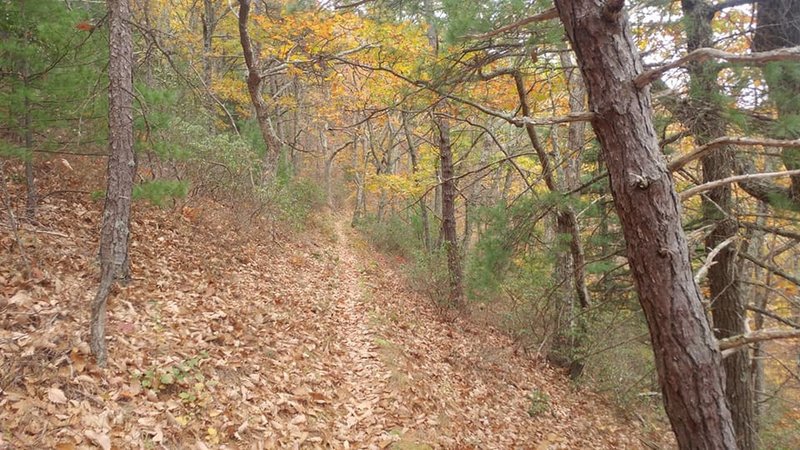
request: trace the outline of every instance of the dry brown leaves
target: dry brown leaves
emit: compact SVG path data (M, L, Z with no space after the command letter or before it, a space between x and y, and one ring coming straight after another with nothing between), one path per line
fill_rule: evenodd
M81 195L49 197L40 210L39 224L21 233L34 268L30 277L22 277L9 231L3 227L0 246L0 448L112 449L123 448L511 448L555 449L582 448L642 448L640 430L610 413L610 408L594 395L570 387L563 375L513 353L511 342L502 335L462 320L445 321L423 300L408 290L386 259L353 248L354 236L339 222L333 235L316 232L275 244L262 229L236 230L220 218L229 214L219 205L204 204L202 217L137 205L133 226L132 258L135 280L116 291L109 306L110 366L104 370L95 367L87 345L88 306L97 284L95 253L101 204ZM532 418L527 414L532 389L547 393L551 400L551 412Z

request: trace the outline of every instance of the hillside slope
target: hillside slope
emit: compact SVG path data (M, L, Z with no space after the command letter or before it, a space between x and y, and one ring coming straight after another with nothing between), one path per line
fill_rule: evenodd
M446 320L404 284L393 260L373 253L341 219L321 219L316 229L276 239L264 229L237 229L224 219L230 212L207 201L181 211L137 205L133 225L134 282L116 291L109 309L110 365L105 371L93 366L87 343L89 304L96 288L97 272L95 257L101 205L82 193L49 196L41 207L38 225L25 225L19 233L33 267L29 281L23 278L14 236L3 222L0 278L0 448L341 448L533 448L538 449L645 448L644 443L665 438L645 435L635 424L616 418L598 396L571 386L561 373L514 353L512 342L504 335L461 319ZM78 174L59 174L59 186L79 185Z

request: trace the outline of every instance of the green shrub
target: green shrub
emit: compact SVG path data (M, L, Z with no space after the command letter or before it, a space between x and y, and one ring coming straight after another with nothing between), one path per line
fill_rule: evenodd
M538 389L533 389L528 396L531 402L527 412L530 417L537 417L545 413L550 411L550 398L548 394Z
M160 207L164 206L165 202L170 199L185 198L188 192L189 187L189 183L185 181L171 180L155 180L146 182L134 186L132 196L133 200L147 200L152 204Z
M400 256L407 259L414 259L422 249L422 244L416 235L414 228L401 218L397 216L390 216L382 221L378 221L376 217L371 214L360 219L357 225L367 239L370 244L380 251Z
M407 264L405 268L412 289L422 294L431 300L435 305L445 308L450 307L449 303L450 299L450 282L446 252L443 248L429 252L422 251L422 250L415 252L410 264Z
M322 208L325 204L325 196L323 190L312 181L301 177L283 179L276 177L275 183L262 191L266 201L273 204L277 207L277 213L280 220L298 228L304 227L314 211Z

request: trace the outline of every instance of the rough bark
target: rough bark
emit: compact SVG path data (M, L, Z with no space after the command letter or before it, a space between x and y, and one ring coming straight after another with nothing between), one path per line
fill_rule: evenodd
M459 246L456 227L455 210L456 186L454 178L453 159L450 138L450 131L448 122L443 117L435 121L439 135L438 144L442 174L442 239L446 248L449 278L449 304L460 309L464 308L463 276L461 262L461 254Z
M737 256L737 245L727 245L719 251L708 271L711 310L716 338L723 339L744 333L747 315L738 271ZM686 124L692 134L697 145L702 146L726 135L726 122L722 113L722 93L717 80L720 66L712 61L694 61L689 66L690 82L688 107L692 117ZM739 448L743 450L752 450L756 449L755 415L749 352L739 352L724 360L726 379L726 397L731 414ZM705 248L714 249L737 234L738 228L736 221L732 193L730 184L724 184L709 190L702 200L704 220L715 226L705 239ZM713 38L711 5L704 0L682 0L686 26L688 52L713 46ZM733 174L734 151L732 147L723 144L700 157L704 183L725 179Z
M447 105L443 99L432 107L433 112L432 116L435 130L438 134L438 143L441 180L439 184L441 204L441 212L442 222L440 239L446 248L450 289L449 294L449 304L459 309L464 309L463 275L461 261L461 254L457 235L455 211L455 202L457 191L450 136L450 128L447 118L436 113ZM439 45L433 4L432 0L425 0L424 4L427 24L427 35L433 56L438 56Z
M265 154L263 162L265 178L270 180L275 173L280 152L280 144L274 135L270 123L269 108L262 94L264 79L259 72L259 65L257 52L254 47L248 31L248 24L251 0L239 0L238 32L248 73L246 82L250 98L254 108L261 135L265 145Z
M132 71L133 49L130 22L131 18L129 0L108 0L110 61L109 66L109 139L108 180L100 242L100 254L101 276L100 285L92 305L91 324L91 348L100 366L106 366L107 352L105 340L106 306L108 297L115 279L122 276L128 255L131 197L136 165L133 143L133 127L132 106L133 94Z
M682 229L680 201L658 144L658 138L653 124L650 88L637 89L632 81L643 68L619 0L599 4L593 0L556 0L556 6L578 60L588 92L590 110L594 113L592 125L602 147L617 211L626 241L628 259L651 336L658 375L664 396L665 408L681 449L735 449L736 443L731 416L725 401L720 352L703 310L700 292L693 279L686 238Z

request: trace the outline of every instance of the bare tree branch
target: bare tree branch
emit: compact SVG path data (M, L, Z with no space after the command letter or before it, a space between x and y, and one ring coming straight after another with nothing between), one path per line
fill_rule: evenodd
M785 176L800 175L800 169L794 170L776 172L758 173L733 176L696 186L680 193L681 200L684 200L690 197L723 185L744 181L768 178L773 178Z
M724 136L713 140L704 145L697 147L688 153L673 160L668 163L668 169L671 171L677 171L690 162L703 156L715 148L726 145L739 145L762 146L789 148L800 148L800 139L790 140L781 140L761 138L735 137Z
M771 272L780 277L800 287L800 279L789 274L779 268L763 262L749 254L745 252L740 251L739 254L743 258L748 260L760 267Z
M762 231L795 240L800 242L800 233L796 233L782 229L758 224L750 222L739 222L740 225L746 228Z
M543 12L520 20L511 24L507 25L486 33L480 34L465 35L464 39L476 39L478 40L487 39L495 36L521 27L532 23L544 21L557 18L558 17L558 13L555 7L553 7Z
M750 305L746 307L747 309L771 318L775 320L790 326L796 329L800 329L800 324L795 323L776 314L766 310Z
M729 356L737 351L741 347L753 343L779 339L795 338L800 337L800 329L784 329L772 328L768 329L759 330L719 340L719 347L723 353L723 357Z
M731 53L712 48L699 48L673 62L664 65L644 72L635 77L633 81L636 87L640 89L657 79L666 72L672 69L683 66L690 62L711 59L722 59L734 63L756 64L777 61L800 61L800 46L796 46L765 52L755 52L748 54L741 54Z
M758 0L727 0L722 2L715 5L711 6L709 13L711 17L717 13L725 9L749 4L757 3Z
M718 253L733 242L736 238L736 236L732 236L722 242L718 245L707 255L706 260L702 267L698 270L694 278L695 283L699 284L701 280L705 277L710 267L716 263L714 259Z

